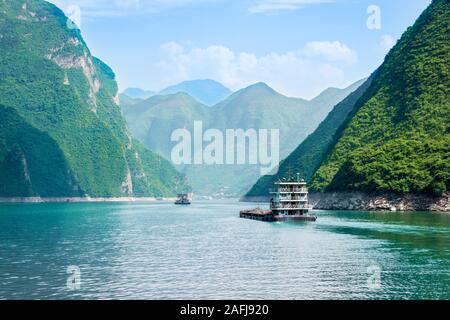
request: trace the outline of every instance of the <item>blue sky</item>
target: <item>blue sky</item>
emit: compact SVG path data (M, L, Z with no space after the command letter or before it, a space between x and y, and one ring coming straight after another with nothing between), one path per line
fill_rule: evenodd
M283 94L310 99L329 86L343 87L369 75L380 65L389 49L401 35L415 20L431 1L425 0L244 0L237 1L215 0L51 0L80 24L82 33L93 54L109 64L116 72L120 88L135 87L158 91L170 85L186 80L212 78L235 90L260 81L265 82ZM375 5L380 9L381 29L368 29L367 22L370 15L367 11L370 5Z

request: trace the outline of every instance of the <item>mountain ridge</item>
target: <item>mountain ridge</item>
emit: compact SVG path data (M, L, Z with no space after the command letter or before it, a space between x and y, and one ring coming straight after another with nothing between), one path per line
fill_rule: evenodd
M201 79L197 80L185 81L175 85L169 87L164 89L157 94L162 95L173 94L182 92L188 94L202 103L209 106L213 106L226 98L233 93L232 91L219 82L209 79Z
M413 26L407 29L401 38L388 54L383 63L372 75L370 84L355 102L350 102L351 110L323 149L320 164L309 177L313 203L316 209L345 210L397 210L450 211L449 195L450 175L450 55L449 37L450 3L445 0L433 0L427 9L422 13ZM267 196L268 181L259 181L247 196ZM306 158L305 143L286 162L308 163ZM312 136L319 135L321 126ZM281 172L280 177L286 177L286 172Z
M363 82L358 88L339 103L337 104L315 131L311 134L285 159L281 161L277 174L268 176L261 177L253 187L240 199L243 201L252 201L252 199L269 199L269 191L278 177L283 177L287 176L289 171L299 173L308 183L328 150L338 129L344 122L353 109L353 107L358 99L360 99L367 89L371 82L371 77Z
M137 141L132 139L118 105L117 86L113 70L100 60L92 56L78 29L69 28L68 19L61 10L52 4L41 0L29 0L22 2L0 2L0 28L2 32L0 70L0 111L5 115L2 119L0 129L0 196L16 197L57 196L92 197L153 196L172 195L176 193L176 182L184 179L166 160L147 150ZM167 170L165 180L153 169L159 166ZM17 127L23 128L23 132L10 129Z
M434 0L417 20L413 27L409 28L387 56L383 64L376 72L372 83L364 97L358 102L354 111L336 136L336 144L321 167L316 173L312 181L312 188L319 191L346 191L351 190L368 192L423 193L441 194L448 189L450 180L448 167L450 138L449 132L450 106L449 95L450 79L448 67L450 63L448 38L450 34L450 29L446 23L450 18L450 5L448 1ZM348 152L351 145L353 150Z
M236 92L223 101L212 107L207 106L184 96L185 100L180 100L181 95L161 96L155 96L132 106L122 106L124 114L134 136L152 150L166 158L170 159L173 142L169 139L174 129L185 128L192 130L194 121L202 121L204 130L211 128L223 131L227 129L280 129L281 152L282 156L287 156L308 134L312 132L333 106L358 87L359 82L343 89L338 89L338 94L330 96L330 100L319 102L315 101L311 102L303 99L287 97L277 92L265 83L257 83ZM197 193L210 195L208 189L213 190L211 194L223 194L242 195L259 176L260 172L257 166L243 166L239 168L231 166L180 166L179 170L187 174Z
M130 98L136 99L140 99L144 100L147 99L156 94L156 92L148 90L144 90L139 88L128 88L121 93L124 95L125 95Z

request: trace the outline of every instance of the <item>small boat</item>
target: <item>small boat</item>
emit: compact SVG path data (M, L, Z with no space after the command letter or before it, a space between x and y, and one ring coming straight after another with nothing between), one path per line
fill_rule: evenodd
M175 205L191 205L191 199L190 194L179 194L177 200L175 201Z
M309 214L310 208L308 204L308 191L306 182L300 178L300 174L297 174L297 179L292 179L289 173L289 178L277 181L275 184L278 189L274 192L270 192L275 196L271 199L270 210L266 210L259 208L251 210L245 210L240 212L240 217L243 218L268 222L285 221L302 221L315 222L318 218Z

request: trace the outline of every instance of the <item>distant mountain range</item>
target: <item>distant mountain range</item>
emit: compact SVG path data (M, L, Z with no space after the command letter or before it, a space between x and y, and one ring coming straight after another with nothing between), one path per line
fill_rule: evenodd
M127 88L123 93L123 95L133 99L140 99L144 100L147 99L156 94L156 92L143 90L139 88Z
M173 144L170 140L172 132L176 129L185 128L192 130L194 121L202 121L205 129L212 128L224 131L228 129L280 129L280 155L285 157L297 147L309 134L313 132L334 106L360 86L364 81L360 81L345 89L328 89L315 99L310 101L283 96L264 83L258 83L238 91L213 107L209 107L201 103L186 93L180 93L162 96L158 95L131 105L122 104L122 108L133 135L152 150L170 160ZM221 195L236 196L244 194L259 177L260 173L258 166L192 166L178 168L187 175L196 193L207 195Z
M187 128L191 129L195 120L202 120L208 127L211 121L211 115L210 108L202 104L186 93L179 93L170 95L157 95L128 107L122 107L124 115L128 122L132 133L134 137L143 142L152 150L165 157L170 160L171 149L173 145L170 140L172 132L176 129L181 128Z
M246 198L266 196L276 178L288 177L288 166L292 167L291 173L298 172L310 182L311 190L317 192L318 208L327 209L340 209L435 210L450 211L448 191L450 186L450 50L449 38L450 4L448 0L434 0L412 27L408 29L387 56L383 64L364 85L335 108L313 134L306 140L282 163L280 173L275 177L264 177L251 189Z
M129 88L123 92L124 98L142 99L143 100L147 99L155 95L167 95L181 93L186 93L201 103L210 106L217 104L232 94L233 92L220 83L213 80L207 79L205 80L200 80L186 81L176 85L167 88L157 93L135 88Z
M42 0L27 1L0 1L0 142L0 197L148 197L172 196L186 188L185 177L174 169L170 162L150 151L131 137L120 109L114 72L100 60L92 56L78 30L68 28L67 18L62 11L52 4Z
M212 80L195 80L191 81L187 81L171 87L169 87L158 93L161 95L173 94L180 93L184 93L188 94L196 99L200 102L206 105L211 106L216 104L223 100L232 94L232 91L224 86L220 83L216 81Z

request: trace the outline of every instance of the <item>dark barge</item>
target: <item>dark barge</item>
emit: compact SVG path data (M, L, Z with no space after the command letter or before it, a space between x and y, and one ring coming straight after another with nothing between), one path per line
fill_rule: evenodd
M259 208L251 210L244 210L240 212L240 217L242 218L260 221L267 222L276 222L293 221L297 221L314 222L317 220L317 216L305 215L289 215L275 214L269 210L265 210Z
M276 222L275 217L272 212L272 211L265 210L258 208L257 209L249 210L244 210L240 212L240 217L243 218L254 220L269 222Z

